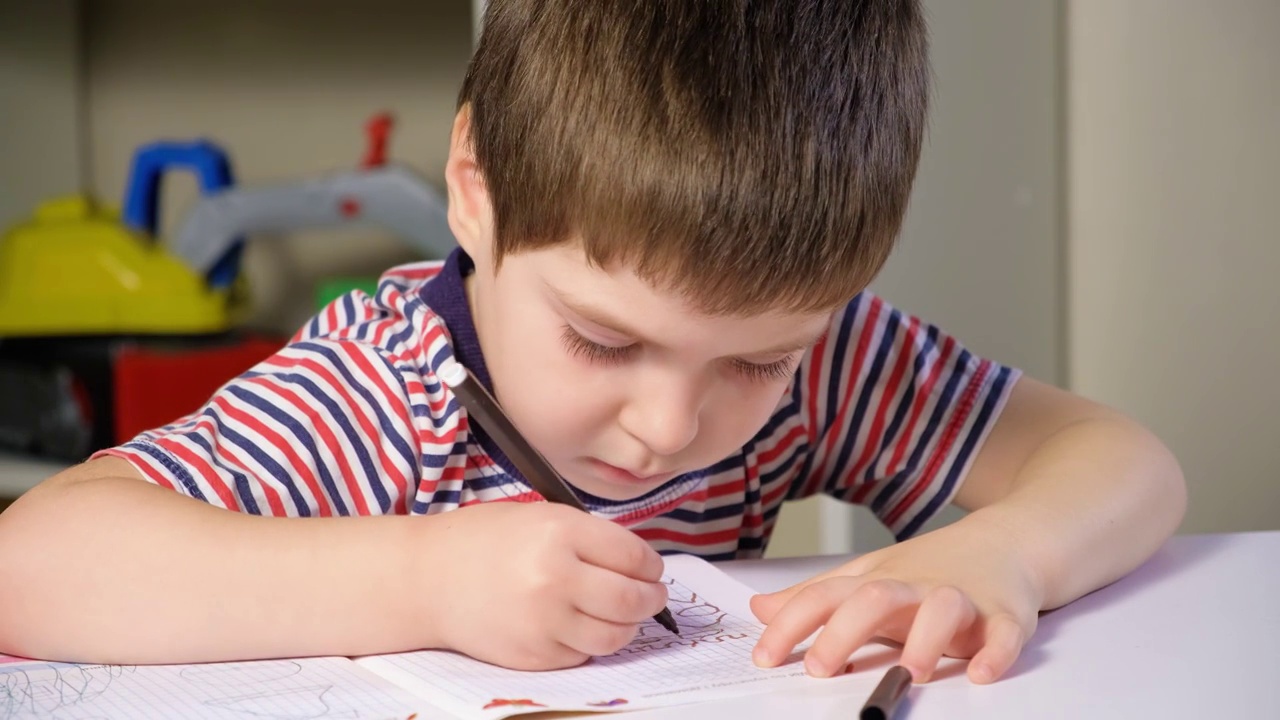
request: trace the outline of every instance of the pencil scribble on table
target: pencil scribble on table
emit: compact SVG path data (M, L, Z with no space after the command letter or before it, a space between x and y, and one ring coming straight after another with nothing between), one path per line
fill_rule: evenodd
M264 661L249 663L195 665L182 667L174 676L172 668L48 663L0 666L0 720L102 720L134 716L144 707L159 717L225 718L247 720L347 720L370 716L349 699L333 701L334 684L305 676L303 666L293 661Z
M95 715L95 701L107 693L117 678L136 671L135 666L99 665L76 665L52 663L33 664L0 668L0 720L16 720L30 718L74 718L78 720L90 720L104 715Z
M284 689L271 689L229 697L206 700L202 703L211 708L229 710L249 718L266 718L272 720L311 720L321 718L359 718L360 714L354 711L337 711L329 705L325 696L333 689L332 685L316 685L307 687Z
M333 689L332 683L316 683L301 687L281 686L277 684L303 673L303 666L297 662L289 660L238 663L194 665L182 668L179 674L182 679L218 695L202 700L201 704L209 708L233 712L238 716L276 720L310 720L318 718L359 718L357 712L337 710L326 698ZM236 694L226 694L229 688L237 688Z
M260 661L245 663L231 663L225 664L217 663L189 666L182 668L179 674L183 679L195 683L219 686L242 686L248 683L259 683L280 680L297 675L302 672L302 666L295 661L284 660L280 661Z

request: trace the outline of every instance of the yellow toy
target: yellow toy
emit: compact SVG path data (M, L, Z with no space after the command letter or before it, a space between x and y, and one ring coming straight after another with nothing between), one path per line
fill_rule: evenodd
M159 142L141 147L134 155L122 214L81 195L54 200L39 206L32 219L10 230L0 241L0 338L33 337L74 337L112 335L206 335L228 330L240 319L247 304L246 284L238 279L241 237L226 243L214 267L203 275L157 241L159 185L165 172L179 168L194 172L204 194L215 193L234 184L229 163L223 150L208 141L184 142Z
M96 205L89 197L75 196L44 202L31 220L12 229L0 242L0 337L108 334L179 334L220 332L231 327L238 318L243 296L234 287L214 288L150 237L125 227L115 211Z

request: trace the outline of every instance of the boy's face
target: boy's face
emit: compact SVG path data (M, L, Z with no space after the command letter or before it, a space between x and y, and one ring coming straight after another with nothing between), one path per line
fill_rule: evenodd
M505 256L498 270L493 259L493 211L468 143L469 118L466 109L457 114L446 171L451 230L477 266L467 281L468 301L497 397L521 433L576 487L602 498L618 500L640 497L677 475L709 466L740 449L764 425L786 392L803 353L827 330L830 312L790 314L764 311L754 316L708 316L691 310L679 297L657 290L625 267L599 268L589 264L579 244L573 242Z
M606 270L590 266L578 244L566 244L505 257L495 274L491 254L475 247L476 270L467 281L468 296L487 365L499 399L519 429L574 486L599 497L618 500L641 496L681 473L706 467L738 450L763 426L779 403L805 350L827 329L830 314L764 314L748 317L707 316L693 312L679 299L658 291L624 267Z

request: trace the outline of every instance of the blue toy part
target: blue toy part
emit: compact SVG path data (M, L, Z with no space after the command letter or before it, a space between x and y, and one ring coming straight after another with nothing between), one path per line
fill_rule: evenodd
M196 175L202 195L209 196L232 186L234 181L227 152L207 139L189 142L162 141L141 146L135 153L122 212L122 221L128 228L152 237L158 237L160 183L164 173L171 169L182 168L188 169ZM237 237L207 273L206 280L212 288L228 287L238 274L244 242L244 237Z

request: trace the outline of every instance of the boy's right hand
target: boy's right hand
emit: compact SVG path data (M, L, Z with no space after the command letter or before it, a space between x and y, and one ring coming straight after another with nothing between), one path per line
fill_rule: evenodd
M564 505L493 502L461 508L430 519L430 537L415 549L420 560L435 635L444 647L493 664L521 670L545 670L579 665L591 656L611 654L633 640L639 625L663 609L667 601L666 585L660 582L664 566L661 556L635 534L618 525Z

